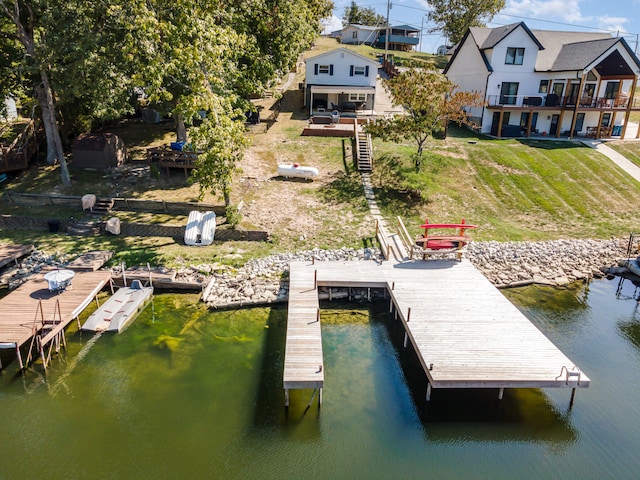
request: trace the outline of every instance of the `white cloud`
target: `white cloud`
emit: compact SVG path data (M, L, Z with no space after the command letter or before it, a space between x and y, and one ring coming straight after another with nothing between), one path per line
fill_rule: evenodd
M342 29L342 20L334 14L330 18L322 20L323 34L328 34L333 31Z
M552 19L555 21L565 21L571 23L580 23L584 21L580 7L580 0L508 0L505 8L502 12L510 15L540 19Z
M599 27L607 30L624 32L627 31L627 27L624 25L629 23L629 19L622 17L611 17L606 16L602 17L598 17Z
M604 2L590 2L583 0L507 0L506 6L501 13L508 14L500 19L497 15L495 20L506 23L512 23L525 17L532 19L547 20L552 22L530 25L535 28L562 29L562 26L554 26L553 22L567 23L580 27L587 27L612 31L624 31L630 20L625 17L614 17L604 14L600 14L594 10L600 8L606 11L607 7ZM532 24L533 22L524 18L525 22Z

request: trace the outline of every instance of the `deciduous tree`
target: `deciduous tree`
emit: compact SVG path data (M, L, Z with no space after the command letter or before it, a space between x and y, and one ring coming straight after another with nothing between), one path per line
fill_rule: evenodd
M386 26L386 20L383 16L379 14L371 7L359 7L354 0L350 5L346 7L343 16L343 26L347 26L351 24L355 24L371 26Z
M44 30L42 19L44 8L39 2L25 2L0 0L0 12L11 25L11 30L6 33L19 42L24 58L23 62L24 74L34 80L33 89L40 108L47 141L47 159L49 163L60 162L63 185L70 185L70 178L65 159L56 116L55 101L50 79L50 73L47 58Z
M65 127L72 133L77 122L91 125L92 119L116 118L132 107L127 104L130 73L121 54L121 45L126 26L119 22L123 17L114 14L114 2L102 2L90 4L81 0L12 0L0 0L0 11L4 41L18 45L21 54L18 59L13 55L4 55L0 62L4 70L10 69L13 74L7 77L12 81L2 83L2 94L20 92L32 95L36 100L42 120L47 142L47 161L51 164L59 161L63 186L71 183L65 158L61 130Z
M426 0L431 9L427 16L430 21L434 22L436 26L432 31L441 31L449 40L453 44L459 42L469 27L479 26L483 26L493 18L505 5L505 0Z
M242 112L233 108L233 102L228 98L217 98L212 105L208 114L200 126L192 130L192 141L195 148L203 153L198 157L197 167L192 174L194 180L198 182L201 196L208 191L222 195L227 207L231 206L230 192L233 176L248 144L248 140L246 136Z
M448 121L453 121L459 124L471 124L465 112L465 107L473 107L482 105L482 96L475 92L455 91L456 86L443 75L434 71L410 69L389 80L384 81L385 88L391 93L394 104L404 107L406 113L397 115L391 118L380 118L366 126L366 131L374 136L379 137L387 141L397 142L408 139L413 139L417 143L416 169L420 168L424 146L429 137L444 130Z

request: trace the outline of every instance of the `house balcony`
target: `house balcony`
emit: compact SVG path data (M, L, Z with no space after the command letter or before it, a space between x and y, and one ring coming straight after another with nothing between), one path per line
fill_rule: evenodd
M419 38L402 35L395 35L391 34L389 37L389 44L401 44L414 46L419 44ZM379 35L377 42L380 44L384 44L386 40L386 35Z
M578 99L574 96L566 96L562 97L552 94L533 94L529 95L489 95L487 98L487 108L493 108L508 109L512 108L516 109L534 109L538 108L555 109L575 109L577 100L579 109L609 110L626 110L629 106L633 109L640 109L640 103L635 99L623 96L617 98L595 97L582 97Z

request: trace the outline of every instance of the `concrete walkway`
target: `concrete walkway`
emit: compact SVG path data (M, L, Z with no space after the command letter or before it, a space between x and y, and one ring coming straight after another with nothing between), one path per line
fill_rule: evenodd
M596 140L582 140L582 143L590 147L595 149L613 161L617 165L625 171L636 180L640 183L640 168L621 154L609 147L603 142Z

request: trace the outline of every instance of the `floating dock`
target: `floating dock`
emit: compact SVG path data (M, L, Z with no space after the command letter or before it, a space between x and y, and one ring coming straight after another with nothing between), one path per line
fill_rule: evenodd
M82 327L82 330L88 331L101 332L105 331L114 332L120 332L131 322L135 319L140 312L146 307L151 300L153 293L153 287L143 287L140 281L135 280L130 287L121 287L101 306L93 313L89 317Z
M323 364L321 346L322 341L317 303L317 287L385 288L390 298L390 310L403 325L405 332L405 347L411 342L427 378L427 401L435 388L497 388L501 399L505 388L572 388L572 402L576 388L588 388L590 380L508 300L468 260L456 261L448 260L412 261L399 262L352 261L348 262L298 262L290 264L290 294L283 382L286 403L290 388L323 388L324 370L318 371Z

